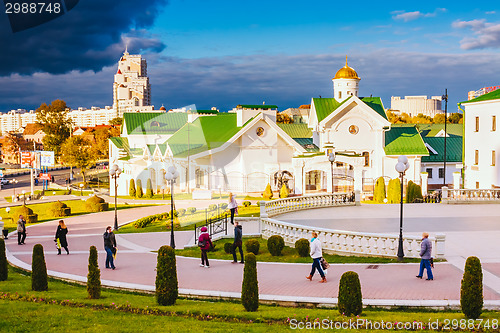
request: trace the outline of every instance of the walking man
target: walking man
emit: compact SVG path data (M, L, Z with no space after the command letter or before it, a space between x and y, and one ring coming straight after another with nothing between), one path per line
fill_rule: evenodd
M241 257L241 262L243 265L244 261L242 246L242 227L236 220L234 223L235 226L234 231L234 242L232 247L233 261L232 263L237 263L236 248L239 248L239 252Z
M26 237L26 221L23 216L24 215L19 215L19 219L17 223L18 241L18 245L23 245Z
M103 236L104 240L104 245L106 253L106 262L105 264L106 268L115 270L114 260L113 259L113 255L116 251L116 242L114 233L112 231L112 226L107 226L106 231Z
M432 251L432 244L430 240L428 239L429 235L426 231L422 235L421 249L420 253L421 259L419 274L416 277L422 280L424 267L427 271L427 279L425 280L433 280L433 276L431 268L431 263L430 263Z

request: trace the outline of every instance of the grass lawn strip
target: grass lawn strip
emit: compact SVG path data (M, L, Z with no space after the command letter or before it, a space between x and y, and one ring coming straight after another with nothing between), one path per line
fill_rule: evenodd
M165 329L167 324L169 331L177 328L182 331L192 330L193 327L200 327L225 329L249 329L259 331L266 329L281 331L288 330L291 322L312 323L326 319L335 322L363 319L375 322L422 322L426 327L429 321L434 322L438 320L441 325L447 320L465 320L463 314L457 311L407 310L388 310L364 309L362 316L352 318L341 316L336 309L302 308L295 308L261 305L257 312L246 312L240 303L232 302L179 299L175 306L158 306L153 295L125 292L103 289L102 298L97 300L87 299L86 287L49 278L49 290L44 292L31 292L31 278L23 271L10 267L9 279L0 283L0 324L3 329L10 327L9 332L48 331L60 327L68 327L83 331L102 329L109 323L122 332L130 328L136 331L141 327L151 326L154 330ZM498 312L486 312L482 314L481 319L491 321L499 318ZM188 328L181 325L194 324ZM421 333L431 330L417 330ZM468 329L459 329L459 331L471 331ZM205 327L204 322L211 324ZM32 319L36 317L36 324ZM499 332L495 329L490 332Z

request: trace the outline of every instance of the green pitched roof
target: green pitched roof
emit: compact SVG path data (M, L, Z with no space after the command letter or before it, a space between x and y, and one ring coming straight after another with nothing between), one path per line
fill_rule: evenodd
M500 99L500 89L498 89L496 90L478 97L471 100L460 102L460 104L470 103L477 102L485 101L490 100Z
M119 137L110 137L109 140L120 150L124 151L127 155L127 157L138 156L142 155L143 151L141 148L131 148L129 147L129 143L127 138Z
M202 117L197 118L193 123L184 126L170 138L167 141L175 157L184 157L219 147L225 143L243 127L236 127L236 113L220 113L216 116Z
M315 107L318 123L324 119L343 104L351 98L351 96L340 103L333 98L313 98L313 102ZM386 120L388 119L383 106L381 99L378 97L363 97L359 99L364 102L367 106L371 108Z
M385 146L384 150L387 155L420 155L427 156L428 152L423 140L419 133L415 127L403 126L392 126L390 130L385 133Z
M441 130L444 130L444 124L416 124L417 127L421 133L422 137L433 137L438 134ZM448 135L451 136L463 136L463 124L447 124L447 126L446 130Z
M380 97L362 97L361 100L380 115L385 119L387 120L388 119L385 111L383 105L382 101Z
M123 121L128 135L136 135L140 134L144 135L155 134L173 134L183 126L187 121L188 114L184 112L156 113L147 112L136 112L132 113L124 113Z
M260 104L252 105L241 104L237 105L237 108L252 109L276 109L279 108L275 105L270 105Z
M430 148L429 150L429 156L422 156L422 162L444 162L444 137L424 137L423 139L425 143L426 143L435 150L438 154L434 154ZM462 162L462 137L447 137L446 140L446 157L447 162Z
M312 130L306 126L308 125L304 123L280 124L282 123L278 124L277 124L281 129L287 133L290 137L295 139L298 138L311 138L312 136Z

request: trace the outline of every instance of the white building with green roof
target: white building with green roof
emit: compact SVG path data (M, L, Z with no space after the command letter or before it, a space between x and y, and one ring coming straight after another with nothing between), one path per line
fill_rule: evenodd
M500 146L500 134L497 129L497 122L500 117L500 90L496 90L491 92L470 100L459 103L459 107L464 111L464 144L463 148L464 164L464 187L467 189L487 189L500 187L500 170L498 166L500 162L499 158Z
M144 188L150 178L155 191L159 191L165 186L164 175L169 166L175 165L181 174L176 186L182 191L204 190L262 193L269 182L275 191L285 182L293 193L298 194L319 191L334 191L371 190L376 178L383 176L393 178L397 177L395 166L399 155L406 154L411 162L406 178L420 184L421 158L429 154L421 135L415 127L392 127L387 118L381 99L377 97L358 97L360 77L347 64L337 72L333 80L334 98L313 98L307 123L276 124L277 105L265 105L242 104L227 113L201 112L125 113L121 137L110 139L110 164L118 164L123 171L119 179L118 191L120 195L128 194L130 179L140 179ZM332 170L326 154L334 150L337 156Z

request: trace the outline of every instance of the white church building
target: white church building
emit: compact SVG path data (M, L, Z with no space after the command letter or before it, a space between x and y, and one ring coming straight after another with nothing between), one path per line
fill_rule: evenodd
M123 171L118 180L118 195L128 195L130 179L140 179L144 189L149 178L152 182L154 191L160 191L165 186L164 173L173 164L181 173L176 185L177 190L188 192L198 189L224 191L262 193L268 183L277 191L284 182L291 192L298 195L313 192L330 192L371 191L376 178L383 176L388 179L398 177L395 167L399 155L407 155L410 165L405 178L420 184L421 158L430 155L421 136L415 127L390 126L381 99L377 97L358 97L360 77L350 66L346 65L338 70L333 80L333 98L312 98L308 123L276 124L277 107L273 105L239 105L229 112L199 111L152 113L125 113L121 136L110 139L110 165L117 164ZM335 152L336 158L332 164L328 159L329 152Z

